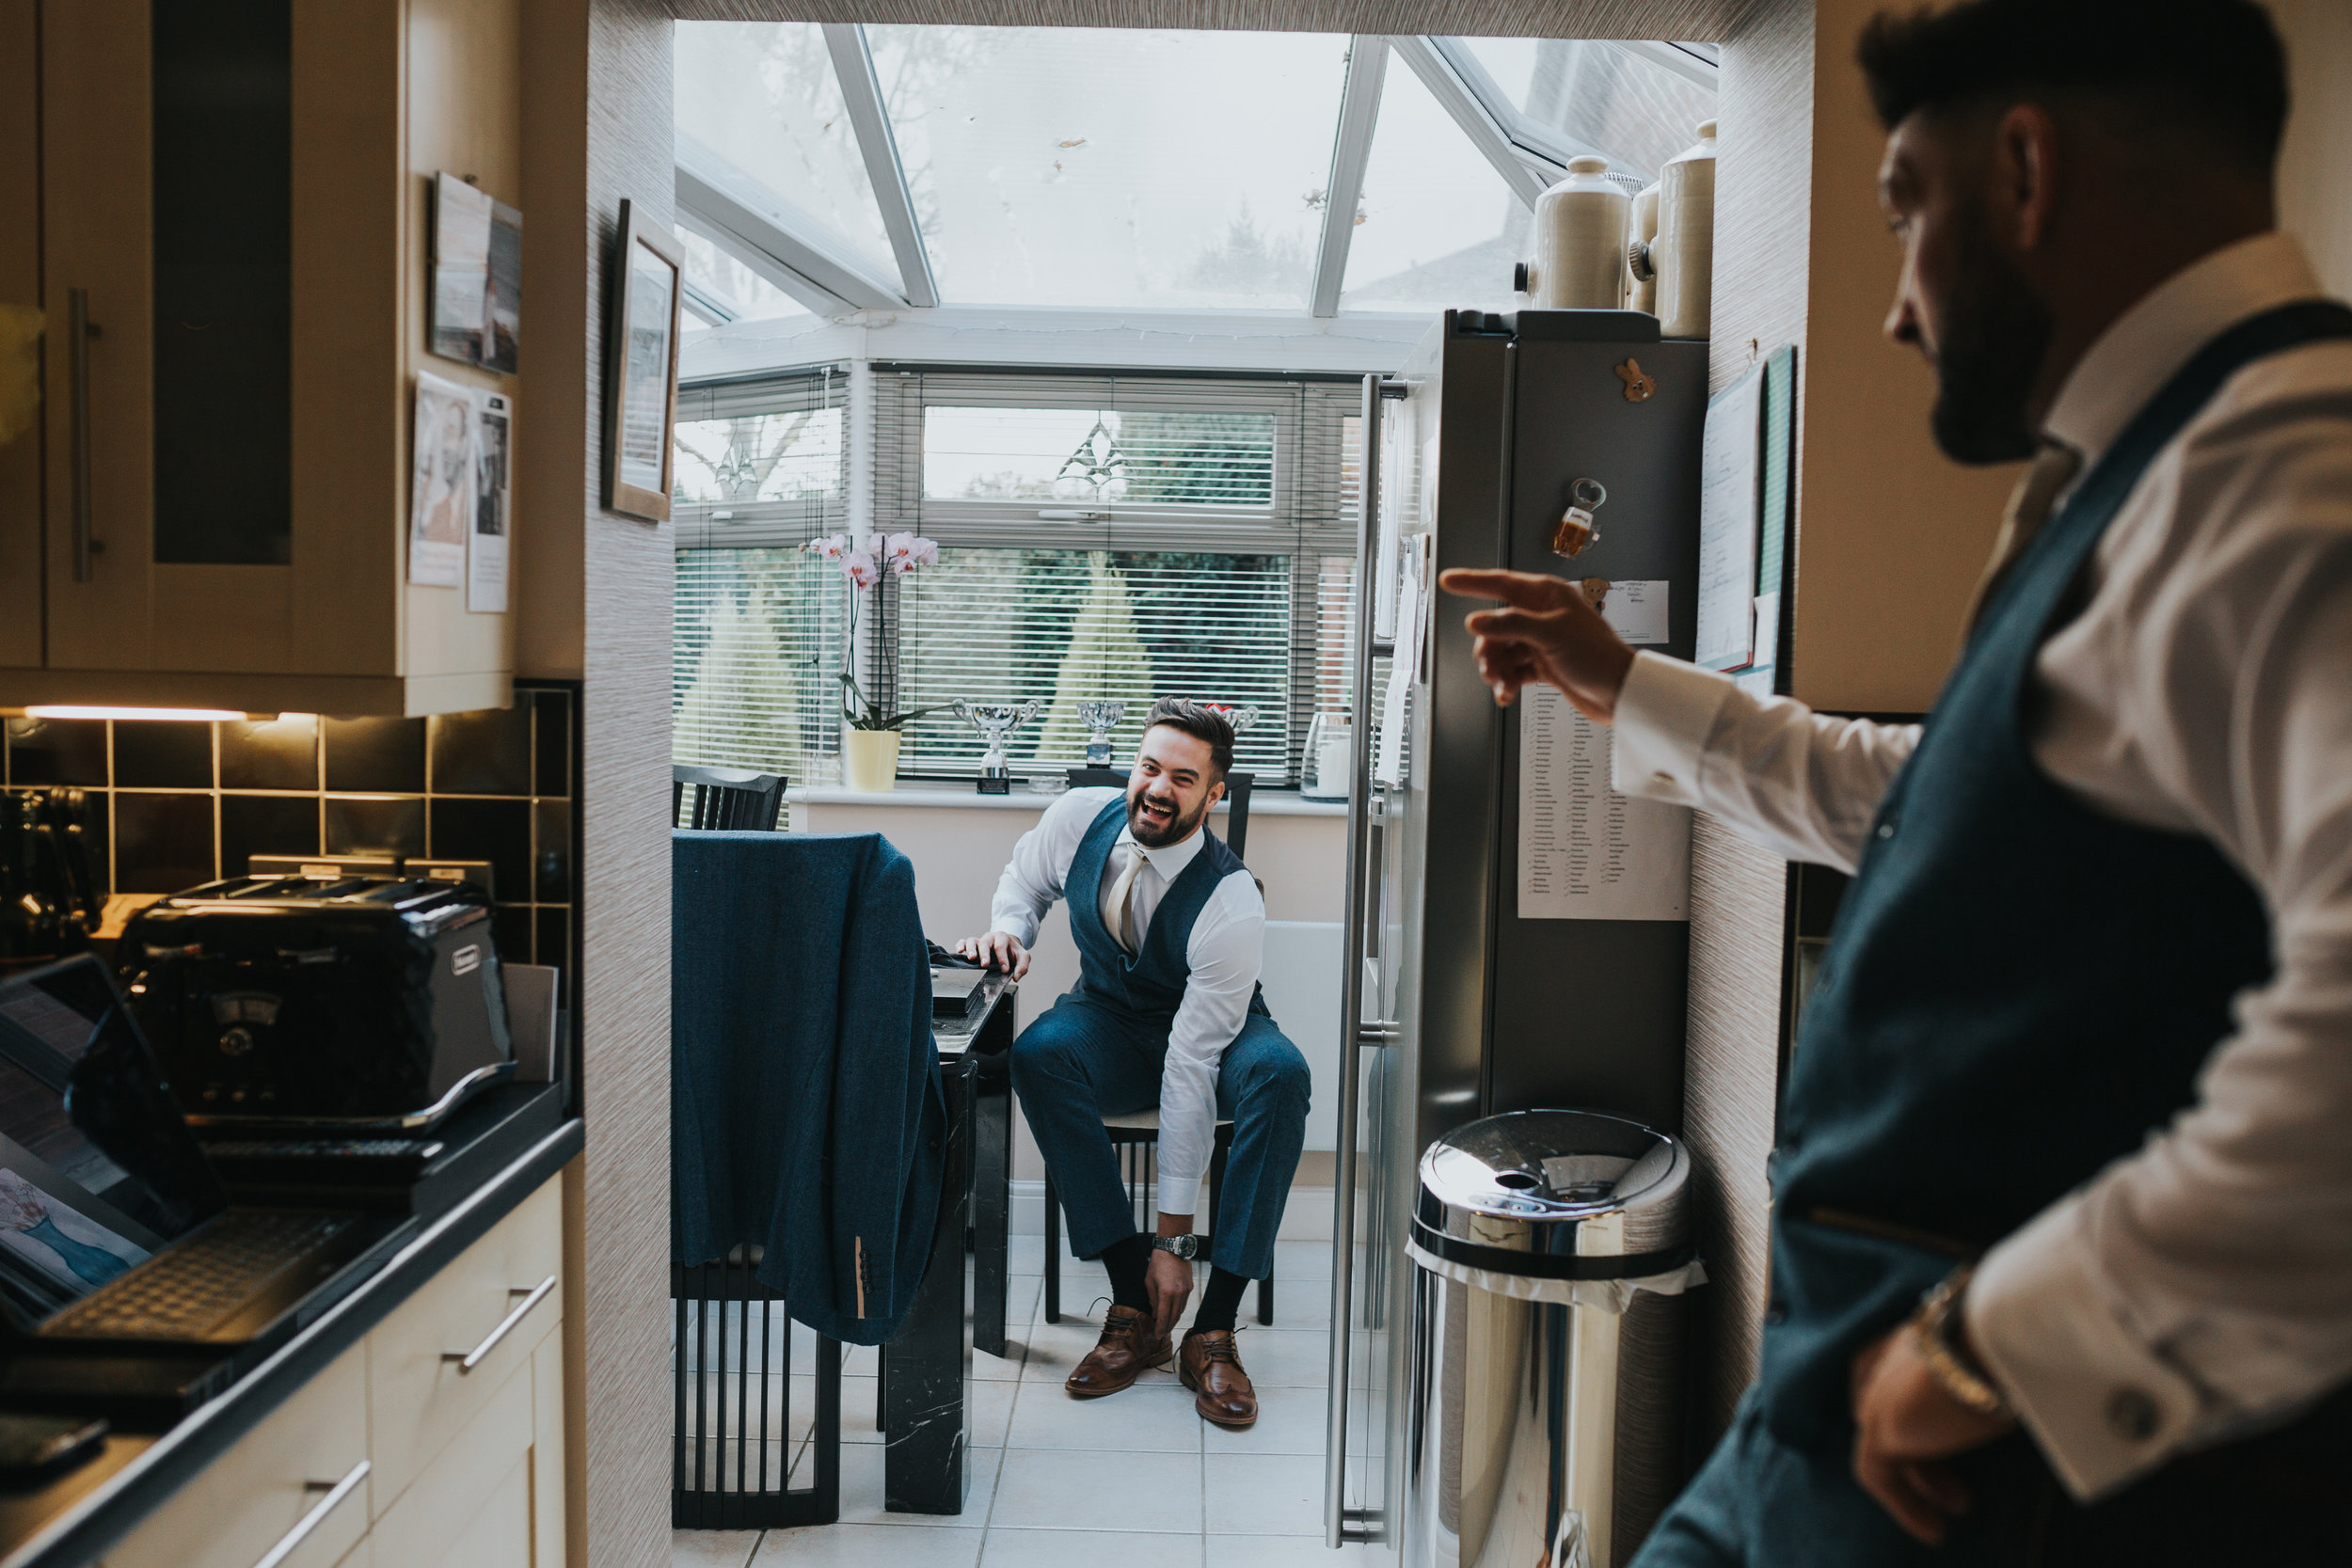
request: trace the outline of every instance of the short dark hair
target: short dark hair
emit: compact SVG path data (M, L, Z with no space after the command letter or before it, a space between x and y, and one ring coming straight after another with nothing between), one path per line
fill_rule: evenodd
M1146 718L1145 730L1166 725L1202 740L1209 746L1216 778L1222 780L1232 765L1235 732L1232 723L1223 714L1202 704L1178 697L1164 697L1154 702Z
M2095 95L2127 105L2152 124L2170 124L2205 141L2216 154L2250 174L2267 175L2275 163L2289 107L2284 48L2268 13L2257 0L1966 0L1947 8L1877 13L1861 34L1856 53L1877 114L1888 131L1915 114L2002 105L2041 93Z

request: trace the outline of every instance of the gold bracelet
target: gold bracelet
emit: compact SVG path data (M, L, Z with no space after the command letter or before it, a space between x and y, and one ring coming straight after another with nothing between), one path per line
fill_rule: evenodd
M2003 1420L2014 1418L2014 1411L1998 1389L1954 1343L1952 1329L1973 1271L1962 1267L1928 1291L1911 1323L1917 1351L1941 1387L1959 1402L1981 1415Z

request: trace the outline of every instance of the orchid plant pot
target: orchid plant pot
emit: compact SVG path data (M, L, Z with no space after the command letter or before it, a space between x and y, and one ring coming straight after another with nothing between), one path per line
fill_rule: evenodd
M901 735L897 729L859 729L845 726L842 735L843 781L845 788L858 792L889 792L894 790Z
M841 670L841 750L844 788L857 792L875 793L894 791L903 724L930 713L945 710L950 704L901 711L897 708L897 638L884 584L938 561L937 543L910 532L874 533L858 540L844 532L812 540L803 547L839 569L847 599ZM873 675L877 689L870 693L852 672L860 620L869 595L873 596Z

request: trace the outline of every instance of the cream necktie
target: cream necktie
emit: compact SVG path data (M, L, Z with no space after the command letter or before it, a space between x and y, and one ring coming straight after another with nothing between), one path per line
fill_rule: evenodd
M1139 951L1139 942L1136 931L1133 908L1133 893L1136 880L1146 861L1139 849L1130 847L1127 865L1113 884L1108 900L1110 917L1106 922L1119 943L1132 956Z
M2046 439L2013 490L1986 568L1974 594L1964 625L1972 629L1995 587L2046 523L2058 498L2080 467L2080 455L2074 448Z

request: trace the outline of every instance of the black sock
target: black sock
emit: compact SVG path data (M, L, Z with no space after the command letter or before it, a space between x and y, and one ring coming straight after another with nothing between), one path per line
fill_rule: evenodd
M1149 1238L1138 1232L1116 1242L1099 1255L1109 1275L1115 1305L1149 1312L1150 1301L1146 1287L1147 1268L1152 1249Z
M1214 1266L1190 1331L1218 1330L1231 1332L1235 1329L1239 1307L1249 1278Z

